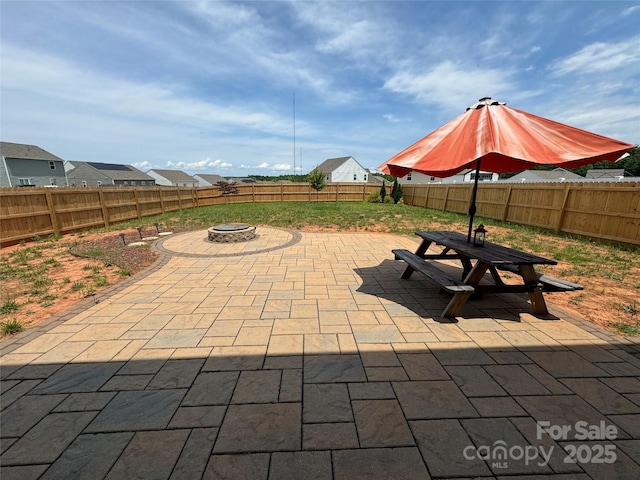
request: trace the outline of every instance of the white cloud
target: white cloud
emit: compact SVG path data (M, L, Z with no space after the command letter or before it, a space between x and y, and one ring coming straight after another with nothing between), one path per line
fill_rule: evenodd
M590 74L615 71L624 74L624 69L632 69L637 73L640 67L640 35L627 40L616 43L607 43L599 42L588 45L572 55L556 61L550 65L549 69L556 75L566 75L570 73Z
M280 172L292 170L292 165L283 163L279 164L274 164L272 165L266 162L264 162L258 165L241 165L240 168L250 170L262 170L276 172Z
M382 116L384 118L390 122L394 123L401 122L401 119L396 116L397 115L391 114L386 114Z
M74 63L51 56L39 54L9 45L3 45L3 72L2 85L3 89L28 92L33 95L50 97L65 101L70 105L91 107L96 115L111 117L138 119L158 124L167 122L227 129L231 126L250 129L275 134L289 134L290 120L238 106L232 108L183 94L177 86L157 83L137 83L90 71Z
M152 164L151 163L147 161L142 161L144 162L137 162L132 164L134 167L144 172L154 168Z
M289 164L276 164L271 167L271 170L278 172L279 171L288 171L292 170L292 166Z
M466 67L457 65L450 61L445 61L424 72L398 72L385 82L384 88L394 92L414 97L418 102L428 104L438 104L444 107L454 109L461 112L479 98L490 95L494 98L503 98L509 93L517 89L510 80L514 73L507 69L486 69Z
M221 161L222 160L214 160L206 159L201 161L187 162L181 161L177 162L167 161L166 164L167 167L192 170L204 170L213 168L214 169L227 169L233 167L233 164Z

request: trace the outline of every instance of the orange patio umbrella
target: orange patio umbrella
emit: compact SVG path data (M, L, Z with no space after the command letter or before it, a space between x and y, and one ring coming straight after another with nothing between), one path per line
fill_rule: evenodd
M570 168L605 160L615 162L636 145L606 137L557 122L509 107L503 102L494 101L486 96L469 108L465 112L397 154L379 166L378 170L400 177L412 171L423 173L430 176L447 177L466 169L475 168L474 186L469 211L470 218L468 236L470 242L473 221L476 211L476 197L480 169L497 173L513 172L541 165L552 165Z

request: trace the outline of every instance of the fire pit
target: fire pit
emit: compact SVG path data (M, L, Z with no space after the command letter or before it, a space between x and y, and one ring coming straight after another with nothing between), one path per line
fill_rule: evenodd
M224 243L241 242L248 241L254 238L256 227L247 224L235 223L230 224L222 224L214 226L208 229L208 240L213 242Z

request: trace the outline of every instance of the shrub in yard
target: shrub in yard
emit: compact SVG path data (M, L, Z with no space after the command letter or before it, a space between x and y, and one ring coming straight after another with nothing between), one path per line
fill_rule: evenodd
M383 180L382 186L379 193L380 199L380 200L383 204L385 200L386 195L387 196L385 183Z
M5 322L0 322L0 333L7 335L12 335L20 332L24 330L24 326L21 322L14 318Z
M367 198L367 202L370 203L381 203L381 198L380 193L376 191L371 191Z
M318 201L319 190L320 191L326 186L325 175L324 173L316 168L315 168L307 175L308 181L312 189L314 189L317 193L316 197L316 201Z
M7 300L1 305L0 306L0 314L6 314L11 313L17 311L20 307L20 306L16 301L11 299L12 300Z
M403 195L402 186L398 183L397 178L394 182L392 189L391 196L393 200L396 204L399 202Z
M239 189L236 182L219 181L214 185L222 192L220 193L224 196L237 194L239 193Z

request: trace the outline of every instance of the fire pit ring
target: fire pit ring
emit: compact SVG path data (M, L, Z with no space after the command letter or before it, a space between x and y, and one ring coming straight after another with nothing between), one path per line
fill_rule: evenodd
M249 241L255 237L256 227L240 223L233 223L229 224L222 224L214 226L208 229L208 240L212 242L225 243L229 243Z

